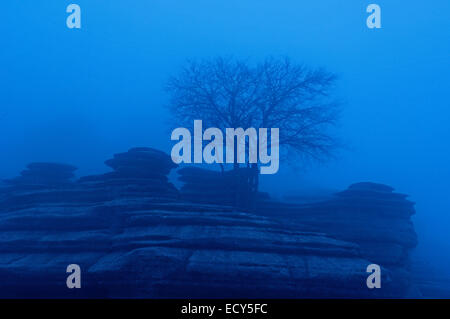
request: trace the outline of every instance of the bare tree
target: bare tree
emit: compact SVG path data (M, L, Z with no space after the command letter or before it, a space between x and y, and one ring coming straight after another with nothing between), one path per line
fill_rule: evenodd
M321 69L316 70L300 65L293 65L289 59L269 59L253 67L245 61L220 58L211 61L189 62L176 77L171 78L167 87L171 97L169 107L178 125L192 125L193 120L201 118L206 125L221 128L249 127L260 128L278 127L280 131L280 146L285 154L289 153L291 159L293 154L319 159L330 154L336 145L336 139L329 134L329 126L334 125L338 117L336 100L330 95L336 80L336 76Z
M300 157L318 159L330 155L336 144L335 139L329 133L329 127L335 123L338 117L336 101L331 95L336 79L335 75L320 69L312 69L302 65L293 64L288 58L278 59L270 58L254 66L247 61L228 58L217 58L212 60L189 61L177 76L170 78L167 88L170 95L169 108L178 125L190 126L195 119L200 119L209 127L228 128L279 128L280 139L279 143L281 155L294 161Z

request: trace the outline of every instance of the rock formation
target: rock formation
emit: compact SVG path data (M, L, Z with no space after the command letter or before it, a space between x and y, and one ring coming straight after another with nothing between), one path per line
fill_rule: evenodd
M198 203L227 205L232 206L236 206L242 209L249 208L254 200L268 199L268 194L259 192L256 199L252 198L253 195L251 187L254 174L252 174L252 169L246 168L221 172L204 169L196 167L185 167L178 170L179 179L183 184L180 190L181 198L185 200Z
M35 188L42 186L46 187L51 186L58 186L70 183L74 176L75 167L70 165L55 163L32 163L27 166L27 168L21 172L21 176L8 180L4 180L5 183L19 187L26 188L26 187Z
M167 175L174 166L168 155L153 149L137 148L117 155L105 162L115 171L100 175L84 177L77 182L60 184L42 183L31 189L17 188L18 183L10 183L0 196L0 297L141 297L151 298L174 297L188 298L199 297L292 297L396 297L404 295L404 282L397 280L393 270L383 266L383 289L368 290L366 286L367 265L382 258L382 252L375 258L365 252L365 245L371 242L362 240L358 229L352 234L352 229L372 220L373 212L343 209L343 207L363 207L350 200L368 191L366 187L354 187L334 200L321 205L305 207L296 211L305 224L263 216L268 214L269 202L257 215L240 212L226 205L191 203L179 198L177 190L168 182ZM67 289L66 284L66 267L71 264L79 264L82 271L82 289ZM377 240L382 244L390 225L381 226L383 222L389 223L392 213L389 209L381 213L385 205L380 205ZM338 212L342 214L360 214L346 220L334 219L327 222L324 218ZM386 190L375 190L406 205L401 198ZM334 221L343 227L339 230L330 226ZM318 218L306 217L311 213L317 213ZM34 164L29 170L37 169Z
M407 195L395 193L393 188L385 185L365 182L351 185L347 190L337 193L335 197L329 200L304 205L270 202L260 203L258 211L264 215L279 219L288 220L299 223L299 227L313 231L320 231L339 239L355 243L359 246L363 257L388 269L394 273L396 281L403 282L406 291L410 286L410 262L409 251L417 245L417 236L410 218L415 213L414 203L406 199Z
M380 292L366 290L365 283L367 261L359 256L356 245L333 239L319 233L302 232L267 219L242 213L234 213L218 206L191 205L184 203L156 203L134 198L110 201L89 205L74 206L63 202L59 206L44 204L28 209L23 209L1 214L0 261L0 277L3 288L0 292L1 297L146 297L150 298L171 297L362 297L377 296ZM73 291L66 288L66 266L74 263L80 265L83 272L83 289ZM386 294L395 294L397 290L396 283L386 278Z
M98 200L100 198L105 200L109 199L126 198L137 196L151 198L178 198L178 191L173 184L169 182L167 176L170 172L176 166L168 155L158 150L150 148L132 148L128 152L115 154L113 158L104 162L115 171L99 175L82 177L79 181L79 185L84 190L90 190L88 196L93 197Z

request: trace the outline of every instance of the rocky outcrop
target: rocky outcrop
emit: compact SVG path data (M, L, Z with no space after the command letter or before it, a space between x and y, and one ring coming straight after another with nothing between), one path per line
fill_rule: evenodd
M187 201L206 204L216 204L234 206L243 209L249 208L255 200L269 199L269 195L266 193L258 192L255 199L253 193L253 189L257 183L256 178L258 173L256 170L256 176L253 169L249 168L241 168L237 170L223 171L225 172L204 169L197 167L184 167L176 171L182 184L180 191L181 198Z
M43 204L53 204L57 205L62 202L68 205L78 205L86 203L93 204L121 198L142 197L149 199L153 198L161 200L174 200L179 196L178 191L173 184L168 181L167 174L176 166L168 155L161 151L150 148L134 148L124 153L115 154L113 158L104 162L114 170L105 174L82 177L77 181L71 183L72 172L69 177L68 171L73 172L76 168L72 166L62 164L42 163L29 164L28 170L22 172L22 176L6 181L11 186L4 190L3 200L0 201L0 210L7 211L25 208L31 208ZM33 174L24 174L30 170Z
M190 205L185 203L157 203L143 199L132 198L105 202L90 206L75 206L62 203L58 206L43 205L1 214L0 261L1 297L146 297L150 298L175 297L366 297L379 295L380 291L369 291L365 286L367 261L360 257L356 245L333 239L319 233L303 232L264 218L242 213L231 212L219 206ZM83 290L66 289L66 267L70 264L79 264L83 272ZM386 273L384 294L395 295L399 289Z
M22 171L20 176L3 181L5 185L0 185L0 213L5 211L12 210L23 207L32 207L33 205L41 203L42 200L59 201L58 194L73 186L73 182L75 167L71 165L56 163L31 163ZM47 200L45 194L52 191L52 194Z
M180 180L183 184L180 190L182 199L193 202L201 203L214 204L233 205L235 198L234 181L231 175L225 175L218 171L208 170L196 167L183 167L177 171L179 182Z
M27 168L21 172L21 175L15 178L3 181L7 184L20 188L36 188L44 186L47 187L64 185L71 182L74 177L74 172L77 168L71 165L56 163L32 163L27 166Z
M403 294L404 283L396 280L392 270L383 268L383 289L369 290L366 286L366 268L372 261L361 253L361 247L349 236L345 240L338 234L323 226L317 227L305 219L306 225L259 215L240 212L226 205L214 205L188 202L179 198L177 190L168 182L167 175L174 166L166 154L149 148L137 148L117 155L105 163L115 170L105 174L85 177L72 183L55 184L42 184L32 189L12 185L4 189L0 201L0 265L1 297L144 297L148 298L241 297L296 298L309 297L397 297ZM66 267L71 264L79 264L82 271L82 289L67 289L66 284ZM340 196L335 200L342 200L346 196Z
M391 270L396 276L396 280L403 283L405 291L410 288L410 262L409 251L417 245L417 236L410 218L415 212L413 202L407 200L407 195L395 193L393 188L385 185L365 182L351 185L347 190L338 193L330 200L303 205L271 202L265 202L260 204L258 211L264 215L279 219L288 220L299 223L299 227L313 231L320 231L339 239L355 243L360 247L361 254L367 259Z
M79 186L84 190L89 190L90 194L94 194L97 199L101 198L105 200L110 199L125 198L133 196L153 198L157 197L164 198L178 198L178 191L173 184L169 182L167 176L172 169L176 166L168 155L158 150L150 148L132 148L128 152L115 154L113 158L104 162L115 171L106 174L82 177L79 181Z

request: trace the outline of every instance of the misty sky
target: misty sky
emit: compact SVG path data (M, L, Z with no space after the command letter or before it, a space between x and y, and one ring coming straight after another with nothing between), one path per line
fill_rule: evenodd
M389 0L353 1L323 0L312 1L236 0L161 0L143 1L107 0L35 1L3 1L0 11L0 143L1 155L0 178L15 177L27 163L34 161L68 162L79 167L79 176L107 171L103 161L133 146L149 146L171 151L169 116L163 106L168 100L163 88L169 76L175 74L186 59L230 55L258 62L268 56L288 56L313 67L324 67L340 76L336 96L344 101L338 134L348 147L336 154L336 159L320 165L309 165L294 172L285 164L280 163L280 174L263 177L263 185L267 190L326 189L343 189L353 182L368 181L386 183L407 194L417 203L417 215L414 219L423 255L439 256L442 267L449 261L450 194L449 103L450 75L450 0L418 1ZM382 7L382 30L369 30L366 25L366 6L375 2ZM82 30L71 30L66 27L66 5L76 3L82 7Z

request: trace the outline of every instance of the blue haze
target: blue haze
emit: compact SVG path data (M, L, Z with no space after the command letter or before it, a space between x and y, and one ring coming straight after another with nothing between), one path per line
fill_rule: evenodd
M39 0L4 1L0 10L1 43L0 48L0 178L16 176L26 164L32 161L54 161L71 163L79 167L78 175L107 171L102 162L116 152L124 151L133 146L150 146L169 151L171 146L168 128L170 116L163 107L167 100L163 87L168 77L176 72L186 59L230 55L258 60L270 55L286 55L312 66L322 66L340 76L337 96L345 101L338 134L348 147L338 153L335 159L323 164L310 164L294 171L282 162L280 174L263 178L263 188L277 193L290 192L306 189L342 189L354 182L370 180L391 185L417 202L417 214L414 220L419 237L418 255L431 260L440 268L448 267L450 260L450 198L449 194L450 172L449 128L450 112L449 94L450 82L450 2L446 0L425 1L377 0L382 9L382 30L370 30L365 26L367 1L343 1L331 0L309 1L239 0L159 0L155 1L73 0L82 7L82 30L69 30L65 25L67 1Z

